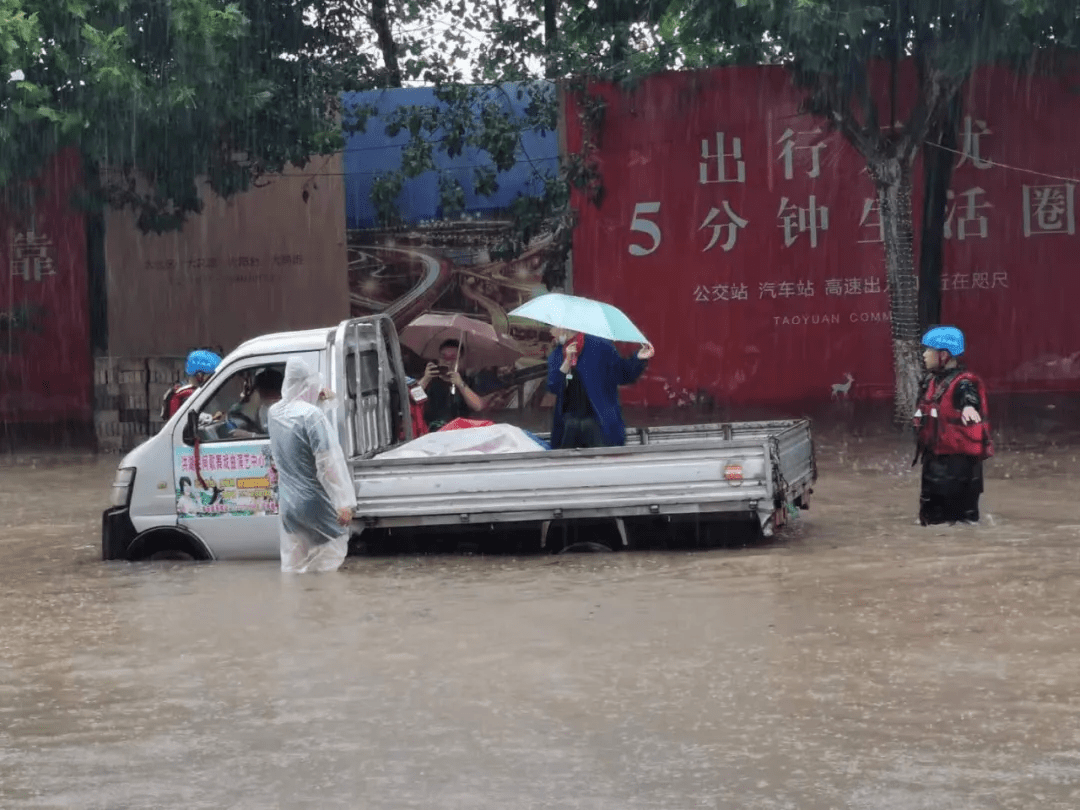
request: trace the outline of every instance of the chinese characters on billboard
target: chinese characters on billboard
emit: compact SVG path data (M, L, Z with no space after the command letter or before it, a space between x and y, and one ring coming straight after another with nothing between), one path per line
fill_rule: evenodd
M0 285L0 420L21 423L90 423L92 379L86 246L83 212L72 204L72 192L82 178L78 152L64 151L53 157L35 184L32 206L27 210L0 210L0 252L4 253L0 265L6 270L4 283Z
M781 68L732 68L705 72L661 74L626 92L599 83L589 90L607 100L602 146L592 154L602 174L606 198L599 209L579 197L580 224L575 235L575 290L620 305L643 329L659 350L643 383L624 392L626 401L657 405L704 396L735 403L774 403L829 399L838 383L851 398L884 399L892 394L890 315L883 249L884 225L864 159L837 133L799 112L800 98ZM1080 168L1057 110L1080 112L1060 80L1020 86L1006 70L980 71L968 89L946 213L943 318L969 332L969 360L998 389L1080 388L1079 356L1080 330L1070 308L1080 297L1080 276L1072 271L1075 233L1074 183ZM572 97L567 112L569 148L579 149L583 134ZM921 166L915 166L915 229L921 221Z

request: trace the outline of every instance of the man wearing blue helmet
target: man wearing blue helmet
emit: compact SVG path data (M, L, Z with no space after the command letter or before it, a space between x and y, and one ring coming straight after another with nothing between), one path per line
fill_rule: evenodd
M989 426L985 385L978 376L965 369L961 359L965 350L964 334L954 326L939 326L928 331L923 338L923 357L927 372L922 382L914 422L917 433L916 461L923 460L919 520L922 525L962 522L975 523L979 520L979 499L983 489L982 461L993 455Z
M190 352L187 358L185 370L188 376L188 382L183 384L178 383L168 390L163 398L161 412L161 417L165 422L176 413L182 403L203 385L208 378L212 375L221 361L220 357L212 351L199 349Z

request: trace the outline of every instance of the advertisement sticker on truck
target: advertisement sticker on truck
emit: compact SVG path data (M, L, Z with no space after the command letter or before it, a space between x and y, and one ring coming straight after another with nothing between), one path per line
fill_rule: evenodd
M197 475L193 448L177 448L175 454L177 513L185 517L196 517L274 515L278 514L276 483L268 448L265 444L253 445L230 444L227 448L200 448L199 470Z

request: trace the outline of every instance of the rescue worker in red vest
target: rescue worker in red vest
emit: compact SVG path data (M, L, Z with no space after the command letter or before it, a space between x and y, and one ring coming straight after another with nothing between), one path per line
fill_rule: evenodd
M189 379L187 383L175 385L167 391L162 401L161 416L162 420L166 421L176 413L182 403L203 385L207 379L211 376L221 362L221 358L213 352L206 350L193 350L187 357L185 369Z
M982 379L964 368L961 358L966 348L963 333L953 326L939 326L928 331L921 340L924 347L923 359L927 372L922 382L914 422L917 434L916 462L922 460L922 472L919 519L921 525L962 522L977 523L979 519L979 499L983 489L982 462L993 455L988 418L986 390Z

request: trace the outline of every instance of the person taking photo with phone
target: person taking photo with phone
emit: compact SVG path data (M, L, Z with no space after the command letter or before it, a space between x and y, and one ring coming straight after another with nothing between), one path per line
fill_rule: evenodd
M464 359L464 352L457 339L448 339L440 345L438 362L429 362L419 382L427 396L424 408L424 418L430 431L435 431L456 418L469 416L473 412L482 411L486 406L486 399L477 394L472 388L472 382L458 371Z

